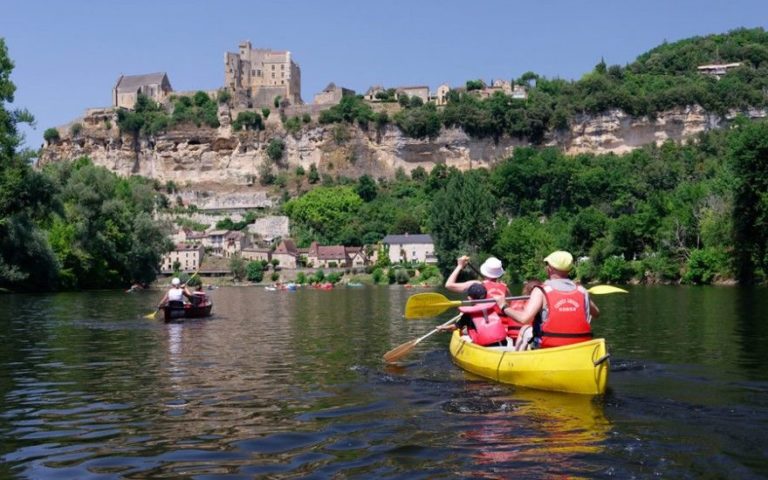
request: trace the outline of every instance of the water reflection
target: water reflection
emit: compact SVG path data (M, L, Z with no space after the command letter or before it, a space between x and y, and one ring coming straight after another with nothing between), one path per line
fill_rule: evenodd
M442 319L404 320L401 313L409 292L397 287L329 291L269 292L254 288L216 289L214 317L174 325L142 318L158 298L151 292L5 296L0 315L0 437L0 478L335 478L511 478L584 477L755 478L767 475L768 363L764 349L753 348L766 340L766 291L635 286L627 296L599 299L604 314L594 328L607 339L613 358L609 394L604 398L526 390L478 379L453 366L447 352L448 336L430 336L399 366L383 366L380 356L392 347L427 333Z
M612 426L605 416L600 399L596 397L500 387L489 390L487 385L473 382L467 385L467 397L447 402L444 406L445 410L455 415L464 415L461 421L465 429L460 435L462 445L471 453L471 469L461 472L466 476L476 478L508 478L522 474L531 475L545 473L572 476L588 476L597 470L584 458L602 452Z

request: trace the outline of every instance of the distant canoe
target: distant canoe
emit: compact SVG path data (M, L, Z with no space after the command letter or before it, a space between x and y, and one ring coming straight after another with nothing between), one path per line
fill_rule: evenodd
M164 312L164 318L165 322L178 321L185 318L201 318L211 316L213 303L203 292L196 292L192 303L187 303L182 306L173 306L167 305L161 308Z

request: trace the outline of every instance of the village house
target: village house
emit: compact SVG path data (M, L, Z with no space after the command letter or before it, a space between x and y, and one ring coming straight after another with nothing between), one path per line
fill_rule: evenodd
M428 86L407 86L405 87L396 87L396 93L398 98L403 95L407 95L409 99L410 98L415 97L419 97L424 103L428 102L430 98Z
M264 261L271 262L272 258L271 251L271 248L261 247L250 246L242 249L241 254L242 258L247 261Z
M447 98L448 94L451 90L449 84L442 84L438 86L435 94L432 98L436 105L443 106L447 104Z
M242 251L245 247L249 245L248 236L244 233L240 231L229 231L224 236L222 250L223 248L223 255L228 258Z
M290 51L275 51L268 49L254 49L248 40L239 45L239 52L225 52L225 86L236 94L243 94L251 100L252 106L272 106L274 101L278 97L295 105L302 104L301 93L301 74L299 65L294 62Z
M382 241L388 253L389 259L391 263L409 262L419 262L431 264L437 263L437 259L434 252L434 243L431 236L427 234L406 234L400 235L386 235Z
M345 268L349 266L349 259L345 247L340 245L326 246L322 246L313 241L307 254L307 264L315 268Z
M204 255L204 247L200 244L188 244L183 243L175 245L173 250L162 257L161 264L161 272L168 273L175 271L174 265L177 261L180 270L189 272L198 270L203 259Z
M113 106L120 108L133 109L139 94L142 94L157 102L162 103L166 100L173 91L166 73L165 72L140 75L120 75L113 90Z
M339 87L332 82L322 91L314 96L314 104L323 105L335 105L339 103L344 96L355 96L355 91L347 88Z
M723 76L730 70L740 67L743 64L740 62L735 62L733 63L723 64L719 64L703 65L696 67L700 74L701 73L707 75L712 76L719 80Z
M292 239L283 239L272 253L271 259L278 259L278 264L281 268L292 269L296 269L299 261L299 252L295 244Z
M189 228L180 228L175 234L171 236L171 240L176 244L182 243L193 244L201 244L207 235L207 233L195 231Z
M217 255L223 255L224 248L225 244L225 237L230 230L213 230L208 232L207 231L207 235L203 240L203 246L210 249L211 252Z
M348 258L348 266L351 266L353 268L359 268L364 267L368 264L368 260L363 247L345 247L346 254Z
M376 85L369 87L363 97L366 100L370 102L377 102L381 100L375 96L379 93L386 93L386 89L380 85Z

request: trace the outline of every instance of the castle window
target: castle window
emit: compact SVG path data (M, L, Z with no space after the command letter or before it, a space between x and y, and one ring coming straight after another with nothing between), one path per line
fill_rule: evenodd
M262 76L262 74L261 70L257 70L257 74L256 75L260 77Z
M272 68L272 70L275 70L275 66L273 63Z
M275 73L272 73L272 77L274 80L275 76Z

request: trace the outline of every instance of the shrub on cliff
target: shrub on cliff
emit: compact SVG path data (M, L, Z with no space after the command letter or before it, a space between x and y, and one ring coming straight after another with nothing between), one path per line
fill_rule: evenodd
M60 135L58 129L54 128L49 128L44 131L43 137L47 143L52 144L58 142L60 139Z
M263 130L264 126L261 115L257 112L249 111L243 111L238 114L236 118L232 123L232 129L236 131L245 130Z

